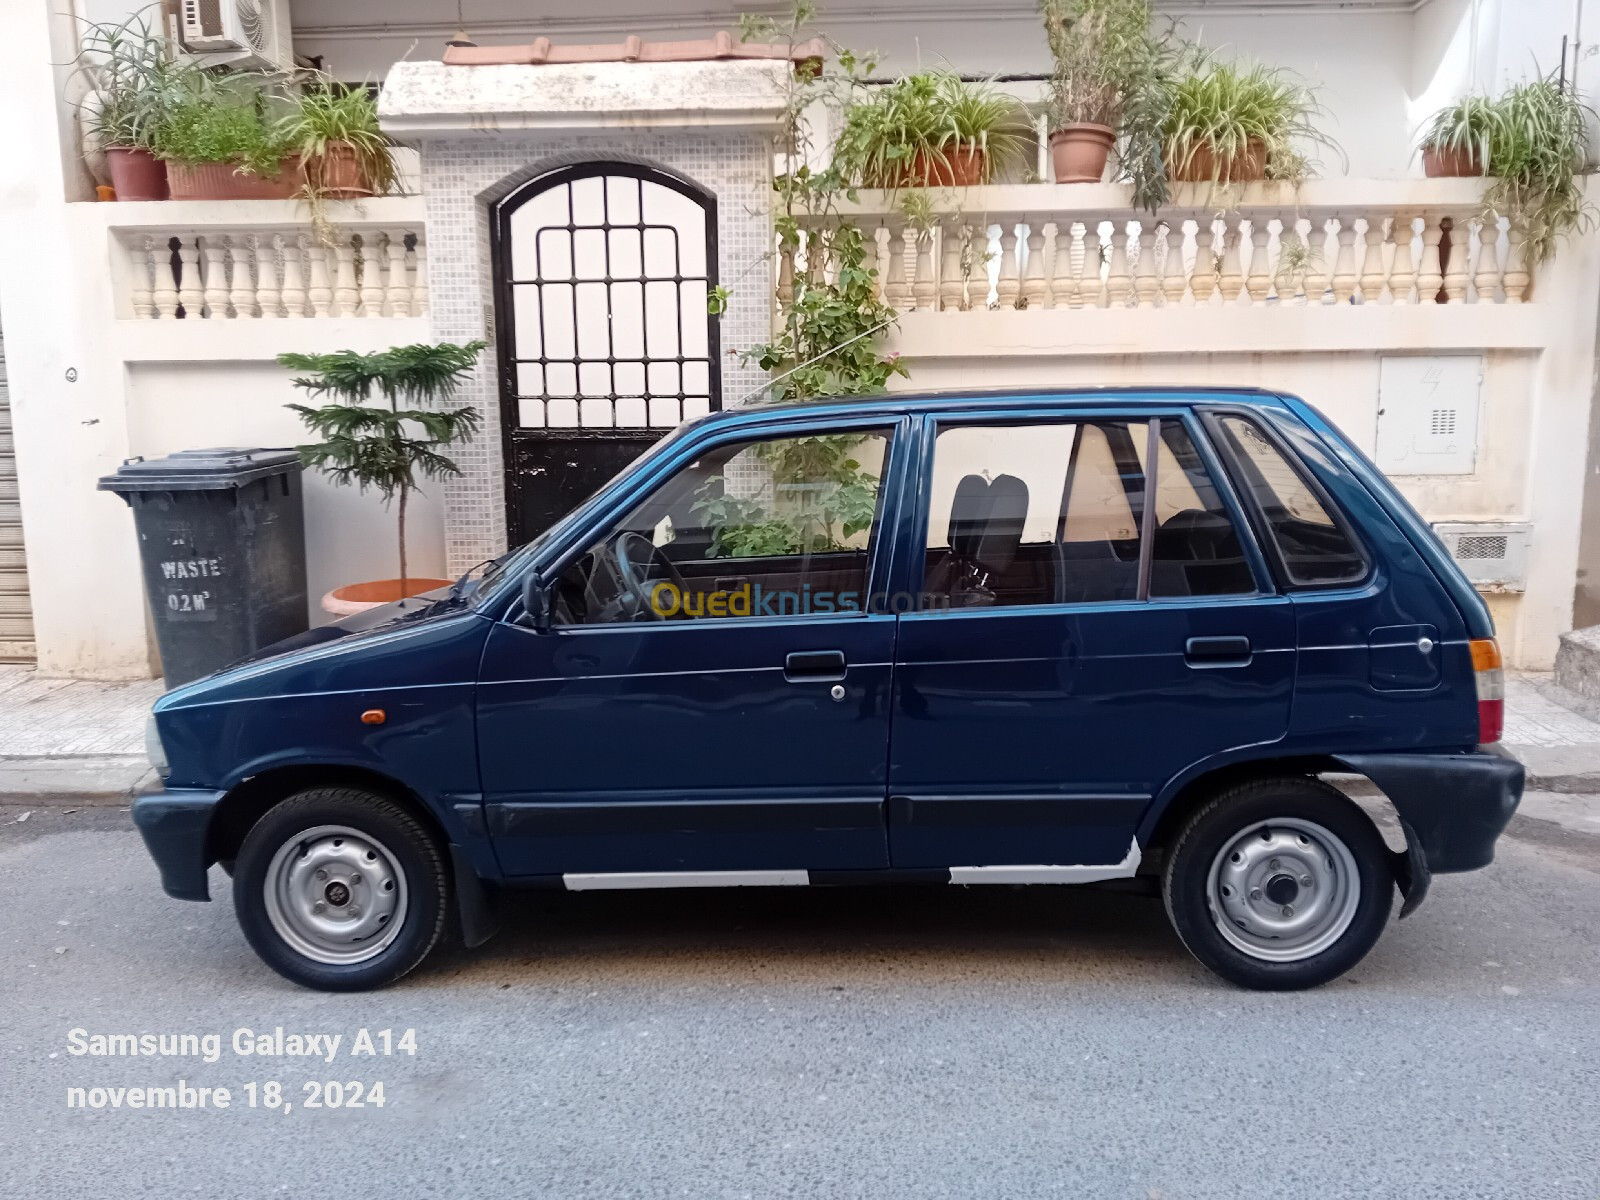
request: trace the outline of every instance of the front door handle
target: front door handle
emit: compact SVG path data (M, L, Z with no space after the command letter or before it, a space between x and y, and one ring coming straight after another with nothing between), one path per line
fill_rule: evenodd
M845 655L841 650L790 652L786 657L784 667L784 677L791 682L808 681L828 681L845 679L847 667Z
M1206 668L1237 667L1248 665L1253 657L1249 637L1236 636L1210 636L1189 638L1186 643L1185 652L1186 660L1192 668Z

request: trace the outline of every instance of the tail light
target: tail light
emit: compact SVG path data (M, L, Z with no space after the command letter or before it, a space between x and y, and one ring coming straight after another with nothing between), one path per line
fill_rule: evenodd
M1485 745L1496 743L1502 736L1504 720L1504 681L1501 656L1496 640L1492 639L1474 639L1469 643L1475 680L1479 722L1478 743Z

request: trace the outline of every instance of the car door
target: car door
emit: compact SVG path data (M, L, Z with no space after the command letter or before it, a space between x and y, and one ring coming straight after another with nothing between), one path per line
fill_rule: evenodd
M1297 615L1299 654L1291 737L1305 738L1320 748L1432 749L1469 743L1476 735L1476 690L1465 622L1448 592L1395 523L1306 426L1281 410L1248 411L1217 406L1203 417L1254 520L1280 587L1293 599Z
M548 628L532 628L518 607L491 631L481 668L478 707L479 754L489 832L507 875L564 875L569 886L806 882L808 870L882 868L888 864L884 810L894 616L868 610L875 579L888 570L897 439L891 423L821 430L822 436L732 436L685 449L667 480L621 514L602 521L583 546L551 565Z
M1282 738L1286 730L1294 670L1294 620L1290 602L1275 591L1234 496L1197 424L1182 410L1133 409L1080 413L951 414L928 421L916 539L924 578L918 611L902 616L894 684L889 803L891 862L896 868L952 867L960 878L1090 878L1131 873L1139 858L1133 830L1164 783L1203 758Z

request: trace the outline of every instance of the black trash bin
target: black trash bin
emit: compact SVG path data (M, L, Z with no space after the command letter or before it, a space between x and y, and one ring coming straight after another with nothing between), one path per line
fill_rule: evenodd
M133 459L99 481L99 488L122 496L134 513L147 592L154 620L166 683L170 688L211 673L265 646L308 629L301 463L293 450L209 449L180 452L160 459Z

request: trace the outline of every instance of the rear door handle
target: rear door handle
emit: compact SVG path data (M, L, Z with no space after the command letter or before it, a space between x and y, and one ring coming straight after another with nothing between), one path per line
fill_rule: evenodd
M839 650L791 652L786 657L784 667L785 678L790 681L818 681L841 680L845 678L847 667L845 653Z
M1252 658L1252 649L1248 636L1223 636L1192 637L1187 640L1185 650L1186 660L1191 667L1202 668L1234 667L1248 665Z

